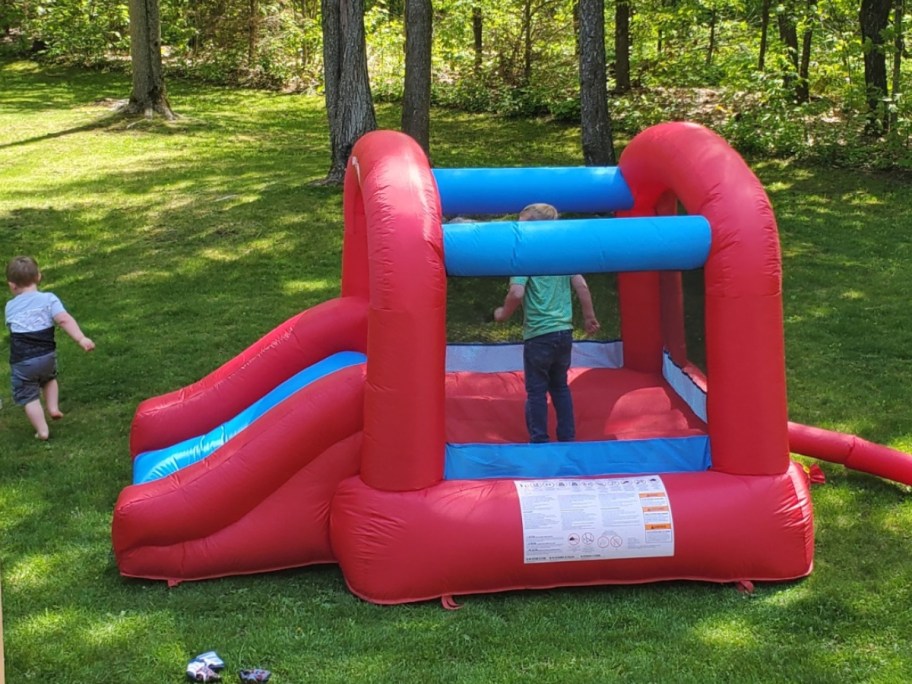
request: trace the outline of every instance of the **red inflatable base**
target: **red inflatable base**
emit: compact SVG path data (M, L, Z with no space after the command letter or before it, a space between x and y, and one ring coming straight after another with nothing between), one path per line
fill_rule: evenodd
M411 492L387 492L370 488L357 476L344 480L333 499L330 527L332 545L351 592L376 604L396 604L454 595L569 586L640 583L670 580L694 580L720 582L789 580L809 575L813 562L813 519L807 479L801 467L793 463L783 475L739 476L715 472L662 474L673 516L674 548L673 556L537 563L524 563L524 533L520 505L514 480L445 481L427 489Z

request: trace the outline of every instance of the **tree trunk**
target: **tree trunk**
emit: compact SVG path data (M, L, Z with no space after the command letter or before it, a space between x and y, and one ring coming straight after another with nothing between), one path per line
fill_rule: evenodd
M572 17L574 41L574 55L579 61L580 49L580 45L579 41L580 29L579 6L579 0L573 0L572 7Z
M807 8L808 14L806 22L806 27L803 35L801 52L798 69L798 79L795 90L796 100L799 103L809 103L809 71L813 32L813 25L815 10L816 0L807 0Z
M716 38L717 16L717 10L712 7L710 18L710 33L709 42L706 59L706 65L711 67L713 60Z
M884 101L887 95L887 84L886 61L884 50L884 31L888 25L891 0L862 0L859 17L864 58L864 75L868 117L866 129L869 134L879 134L884 130L886 123Z
M891 99L893 104L888 121L891 129L895 129L898 118L898 112L896 107L901 93L901 67L904 48L903 31L904 0L894 0L894 49L892 73L892 80Z
M761 31L758 62L758 70L762 72L765 68L765 60L768 44L769 25L771 0L763 0L761 10Z
M531 0L525 0L523 4L522 13L522 25L521 30L523 41L523 54L522 85L525 86L529 84L531 80L532 64L532 30L533 12Z
M345 168L353 146L362 135L376 128L376 121L368 77L363 15L363 0L322 0L322 19L325 97L330 136L331 164L324 182L328 184L341 184L344 178Z
M160 20L158 0L129 0L129 10L131 45L132 84L133 89L129 100L121 111L129 115L141 114L149 118L153 117L156 113L169 120L176 118L168 101L162 68Z
M405 73L402 118L402 130L416 140L429 156L430 101L431 95L431 50L433 25L431 0L406 0L405 9L405 30L406 34L405 59Z
M580 62L579 67L580 79L581 117L582 147L585 164L589 166L608 166L616 164L610 115L608 110L604 26L604 0L580 0Z
M259 0L248 0L248 11L249 15L248 32L248 69L254 69L257 60L259 25Z
M630 69L630 5L629 0L616 0L615 7L615 92L621 94L629 92L631 88Z
M789 11L781 13L778 17L778 21L780 38L785 46L788 62L791 68L783 75L783 87L788 92L792 92L794 96L799 68L799 58L797 30L794 18ZM786 5L787 10L792 10L791 5Z
M476 77L480 75L483 61L483 17L481 8L476 5L472 7L472 23L474 50L474 69Z

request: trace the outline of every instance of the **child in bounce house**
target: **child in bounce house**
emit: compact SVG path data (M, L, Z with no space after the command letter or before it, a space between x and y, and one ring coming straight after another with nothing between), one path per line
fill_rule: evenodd
M41 393L44 393L48 415L55 420L64 417L59 408L59 392L55 336L55 324L59 326L87 352L95 348L94 342L84 335L75 319L65 309L57 295L37 290L42 277L35 258L20 255L8 263L6 273L9 288L14 296L5 306L5 321L10 331L10 360L13 401L22 406L34 429L36 438L46 441L49 437L49 428L41 402Z
M581 305L586 333L590 335L598 331L600 326L595 314L592 298L587 282L581 274L569 276L512 276L503 305L494 310L494 321L506 322L519 306L523 306L523 359L526 394L525 417L531 443L549 442L547 419L547 395L550 394L557 418L556 436L559 441L575 441L575 429L572 396L568 383L573 337L571 288L575 291ZM559 216L556 208L549 204L537 203L526 206L519 214L519 221L557 220Z

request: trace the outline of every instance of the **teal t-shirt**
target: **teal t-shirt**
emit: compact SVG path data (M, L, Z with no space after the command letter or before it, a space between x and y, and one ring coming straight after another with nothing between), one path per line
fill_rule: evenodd
M571 276L538 276L528 277L511 277L510 284L524 285L525 291L523 305L524 316L523 335L524 340L555 331L572 330Z

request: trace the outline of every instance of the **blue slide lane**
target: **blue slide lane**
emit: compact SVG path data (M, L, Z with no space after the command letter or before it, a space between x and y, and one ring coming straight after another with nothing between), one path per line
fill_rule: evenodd
M235 416L204 435L190 438L172 446L139 454L133 461L133 484L141 484L159 479L204 459L252 424L270 410L306 386L339 370L366 362L366 355L356 352L338 352L306 368L282 383Z

